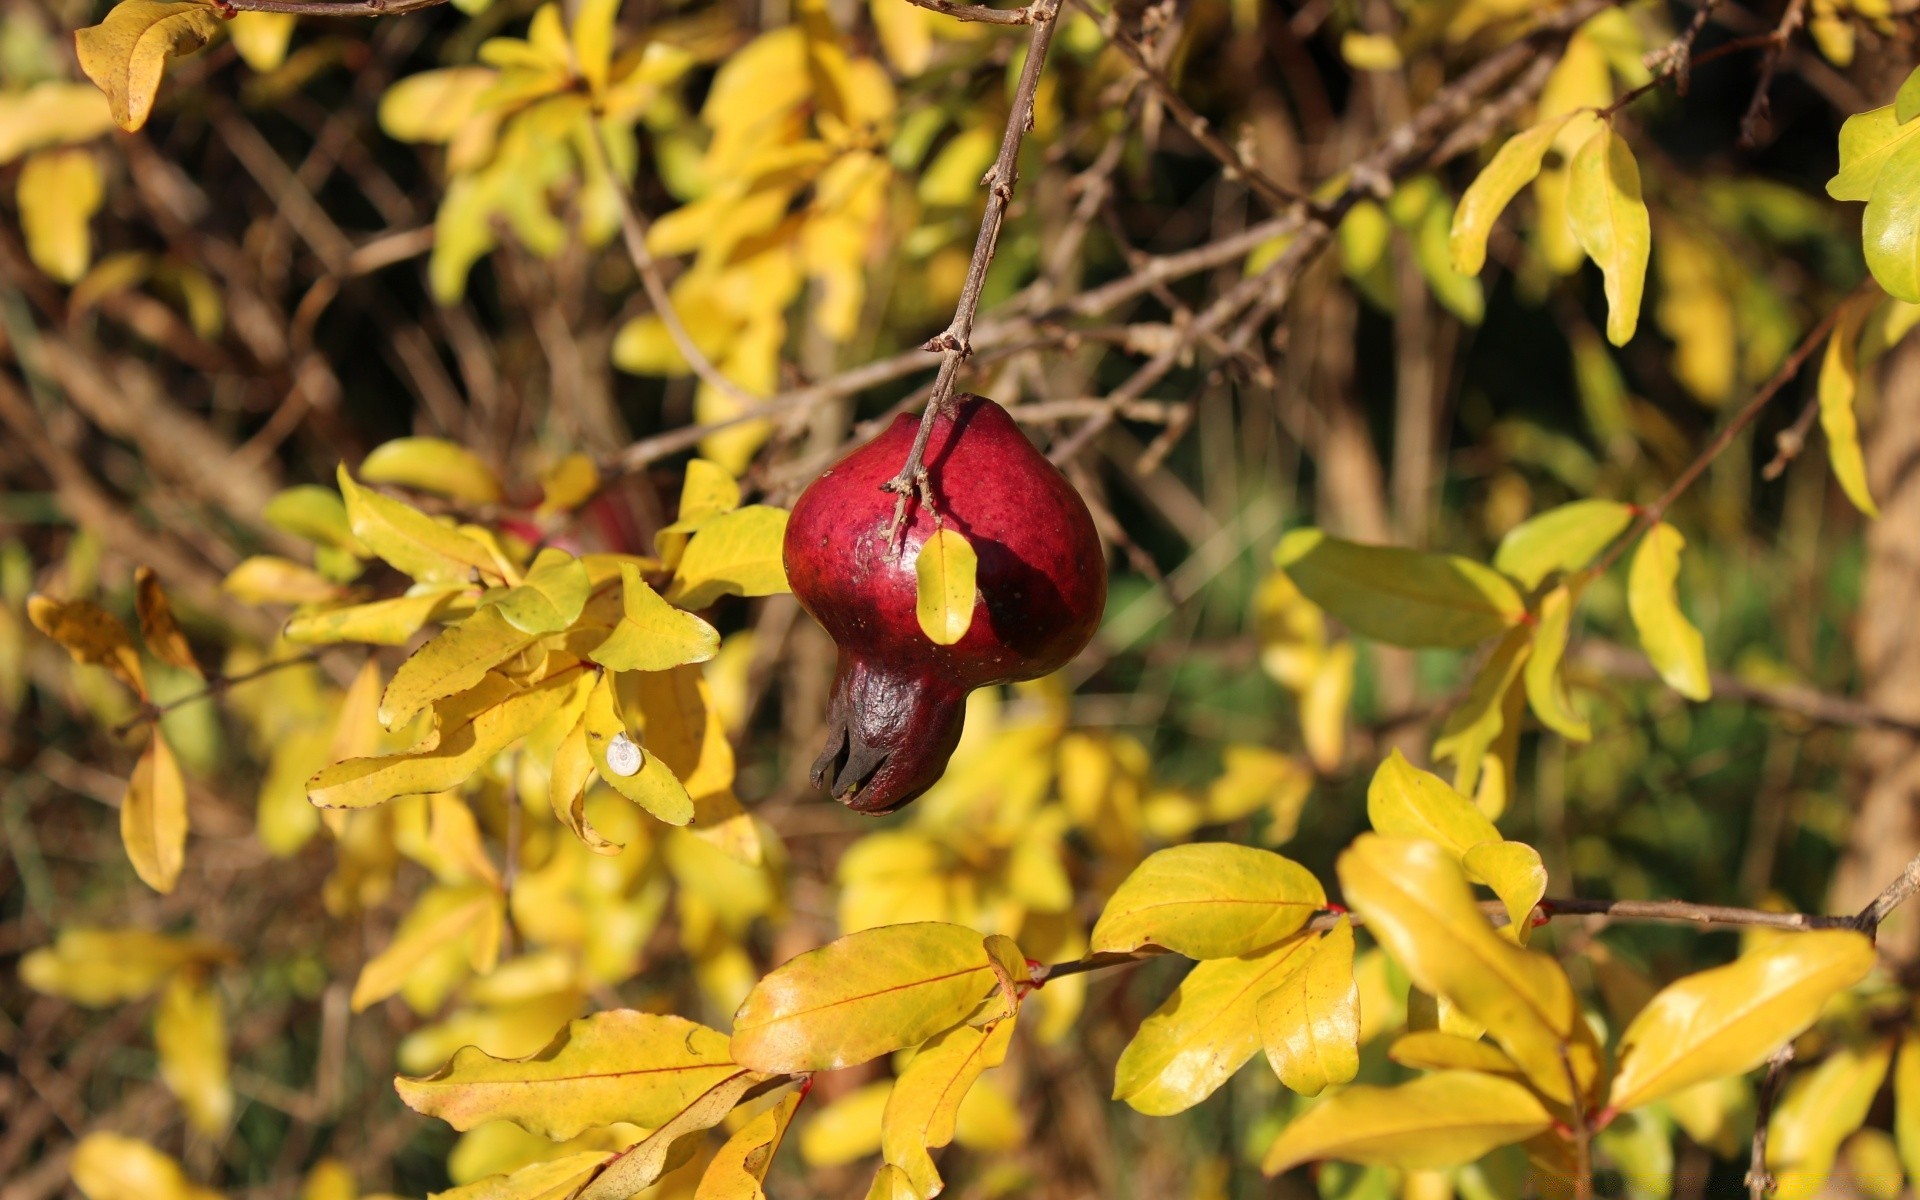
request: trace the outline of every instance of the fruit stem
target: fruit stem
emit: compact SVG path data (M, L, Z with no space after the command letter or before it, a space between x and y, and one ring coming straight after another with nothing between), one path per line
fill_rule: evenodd
M950 408L960 367L971 352L970 338L984 285L1017 178L1017 162L1024 136L1033 126L1034 99L1062 0L1032 0L1026 10L1032 24L1028 50L996 160L982 180L989 194L963 288L948 329L926 342L923 349L943 355L913 444L899 474L883 487L897 495L895 512L888 534L888 542L898 554L909 499L915 498L931 512L932 496L924 457L935 415Z

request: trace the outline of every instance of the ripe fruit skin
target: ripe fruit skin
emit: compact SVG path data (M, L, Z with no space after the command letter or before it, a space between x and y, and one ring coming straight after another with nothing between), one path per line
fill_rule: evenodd
M924 457L933 507L912 502L896 548L887 541L897 496L883 488L904 466L920 422L909 413L824 473L796 500L785 535L784 560L792 592L833 638L840 652L828 718L828 744L811 771L814 783L859 812L889 813L920 795L939 778L960 736L966 695L976 688L1044 676L1064 665L1089 642L1103 611L1107 580L1102 550L1087 506L1067 480L1033 447L1003 408L985 397L963 393L936 416ZM916 619L916 557L940 522L966 536L978 558L972 626L953 646L936 646L921 630Z

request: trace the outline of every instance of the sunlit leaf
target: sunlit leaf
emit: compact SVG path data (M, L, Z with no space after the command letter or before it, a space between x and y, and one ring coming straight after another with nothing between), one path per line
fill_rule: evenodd
M434 953L450 949L460 951L476 972L486 974L497 961L503 922L503 898L493 886L471 884L430 888L401 923L387 947L363 965L350 997L351 1009L357 1013L402 990L411 974L429 962Z
M1529 706L1542 723L1570 740L1585 741L1591 738L1591 723L1573 707L1562 677L1562 663L1567 646L1580 585L1563 583L1555 587L1542 598L1529 654L1522 675Z
M226 21L227 32L237 51L251 69L262 74L274 71L283 64L297 20L294 14L284 13L245 11L236 13Z
M1552 1118L1537 1096L1525 1086L1506 1079L1465 1071L1441 1071L1395 1087L1354 1086L1309 1108L1284 1129L1263 1160L1262 1171L1271 1176L1305 1162L1326 1158L1406 1169L1440 1168L1470 1162L1496 1148L1523 1141L1552 1127Z
M1531 930L1531 914L1544 895L1547 883L1547 874L1539 853L1525 843L1509 841L1488 841L1468 848L1461 861L1470 878L1491 888L1501 900L1509 917L1508 929L1519 942L1525 945Z
M971 544L957 530L942 527L924 542L915 558L916 592L916 616L922 632L936 645L951 646L963 639L971 625L977 597L975 582L977 558Z
M656 672L711 659L718 650L719 636L712 626L696 615L666 602L645 582L637 568L631 564L620 565L622 585L622 617L609 636L589 653L592 660L614 670Z
M1451 711L1431 751L1436 760L1452 759L1455 763L1454 787L1464 795L1475 795L1487 754L1506 729L1506 713L1510 696L1514 693L1532 643L1530 628L1519 626L1505 633L1476 674L1465 699Z
M683 1137L709 1129L721 1122L749 1090L767 1078L745 1069L715 1085L638 1144L612 1158L605 1167L573 1200L626 1200L656 1181L667 1168L674 1145Z
M804 1091L794 1090L743 1126L722 1145L700 1180L694 1200L765 1200L764 1179L798 1107L805 1095Z
M1456 860L1472 846L1501 839L1498 830L1473 804L1436 776L1412 766L1396 748L1375 772L1366 796L1369 822L1376 832L1389 837L1427 839L1445 848Z
M429 622L445 618L472 599L473 592L453 583L392 599L333 608L311 609L293 615L283 630L288 641L305 644L357 642L379 645L404 645Z
M346 593L341 587L318 572L300 563L279 556L262 554L249 557L236 566L222 581L222 590L247 604L258 605L282 604L291 605L325 604L336 600Z
M1456 270L1466 274L1477 274L1484 265L1487 241L1494 223L1517 193L1539 174L1542 160L1571 113L1546 120L1519 132L1507 140L1469 186L1454 211L1449 239L1451 261Z
M389 440L376 447L361 463L358 476L367 482L392 484L475 504L499 503L504 493L495 475L473 452L456 443L437 438L408 437Z
M1495 567L1523 583L1530 590L1538 587L1552 572L1572 573L1583 569L1630 525L1634 511L1630 506L1609 500L1589 499L1562 505L1535 516L1512 529L1504 536L1492 562Z
M982 1073L1003 1061L1014 1031L1014 1019L1004 1018L983 1027L960 1025L941 1034L921 1048L908 1063L889 1096L881 1122L882 1149L887 1162L901 1169L921 1197L932 1197L944 1187L929 1151L951 1143L960 1106Z
M1826 348L1818 378L1818 399L1821 423L1835 477L1850 500L1863 514L1876 519L1880 514L1868 486L1855 409L1860 390L1860 342L1862 327L1878 298L1865 295L1846 302L1836 322Z
M1133 870L1109 899L1091 935L1090 946L1094 952L1125 952L1156 944L1194 959L1233 958L1273 944L1299 931L1327 901L1323 889L1310 873L1292 861L1268 851L1226 843L1200 843L1159 850Z
M1898 120L1895 106L1888 105L1849 117L1841 128L1838 144L1839 171L1825 186L1832 199L1846 201L1870 201L1885 165L1894 154L1912 142L1920 127Z
M1351 923L1342 919L1307 951L1305 961L1275 989L1257 1001L1256 1014L1262 1042L1269 1062L1285 1087L1305 1096L1317 1096L1327 1085L1351 1082L1359 1068L1359 996L1353 973L1354 941Z
M497 576L500 568L479 542L409 506L359 485L341 464L336 475L353 533L371 552L419 582L467 582L475 571Z
M494 1175L463 1186L440 1192L430 1193L430 1200L564 1200L577 1194L616 1154L605 1149L578 1152L526 1165L508 1174Z
M230 1083L226 1025L220 996L216 990L190 972L175 975L162 994L154 1015L154 1036L162 1081L180 1102L194 1128L206 1136L223 1133L232 1115L234 1098Z
M1647 657L1670 687L1692 700L1703 701L1710 697L1711 688L1702 635L1687 619L1678 604L1677 587L1681 551L1686 543L1681 533L1662 521L1649 530L1636 550L1629 573L1628 607Z
M141 880L160 893L171 893L183 866L188 824L185 781L174 756L158 725L154 726L151 739L132 772L120 810L120 831L129 859Z
M694 803L684 784L659 755L641 749L636 726L615 693L613 674L603 672L590 693L583 720L587 748L599 776L619 793L668 825L687 825L695 816Z
M0 164L8 163L43 146L76 145L92 140L112 128L115 123L107 100L97 86L60 79L45 79L28 87L0 94Z
M579 508L600 489L600 477L598 469L591 456L575 452L566 456L553 465L541 479L543 497L538 510L542 515L571 512Z
M741 498L739 482L723 468L706 460L697 458L687 464L675 521L656 534L655 544L661 560L671 566L678 564L687 542L695 532L711 518L737 509Z
M229 961L234 955L232 948L211 939L173 936L133 929L111 930L72 928L61 930L53 946L33 950L22 958L19 965L21 981L37 992L64 997L90 1007L104 1007L147 997L159 989L169 977L183 968L209 965Z
M1609 124L1603 124L1573 156L1568 175L1568 219L1579 245L1603 272L1608 305L1607 337L1616 347L1630 341L1637 326L1650 250L1650 219L1641 191L1639 169L1631 150Z
M1900 1158L1909 1178L1920 1178L1920 1032L1910 1030L1901 1036L1893 1071L1893 1127Z
M1307 597L1361 635L1399 646L1465 647L1493 636L1522 620L1524 605L1510 583L1495 571L1464 558L1348 542L1333 538L1316 529L1299 529L1283 537L1274 559Z
M513 627L500 607L485 607L427 641L401 664L383 692L378 716L381 724L390 730L400 729L425 707L481 683L489 671L531 646L537 637Z
M34 264L58 282L72 284L85 275L93 254L89 223L104 197L100 168L92 151L82 147L40 150L28 157L17 178L15 195L27 251Z
M81 1139L73 1150L69 1171L74 1185L89 1200L221 1200L221 1194L190 1182L179 1162L138 1139L111 1132L91 1132Z
M705 608L723 595L761 596L789 592L782 557L782 547L788 516L787 511L757 504L713 517L689 540L666 598L685 609Z
M1768 941L1728 965L1689 975L1664 988L1643 1008L1623 1033L1609 1104L1623 1110L1639 1107L1699 1082L1749 1071L1810 1025L1828 1000L1865 977L1877 959L1871 941L1866 936L1846 929L1805 932Z
M143 127L152 109L167 59L196 51L213 39L220 27L219 11L209 3L156 0L124 0L113 7L101 24L77 30L75 40L80 67L107 96L114 120L129 132Z
M1766 1149L1766 1164L1776 1177L1774 1195L1784 1200L1811 1200L1826 1182L1843 1141L1862 1126L1887 1074L1893 1048L1890 1042L1879 1041L1865 1046L1844 1046L1815 1066L1792 1079L1773 1112Z
M1518 1081L1524 1081L1524 1074L1507 1054L1491 1042L1434 1029L1410 1031L1395 1039L1388 1052L1390 1060L1405 1066L1427 1071L1466 1070L1510 1077Z

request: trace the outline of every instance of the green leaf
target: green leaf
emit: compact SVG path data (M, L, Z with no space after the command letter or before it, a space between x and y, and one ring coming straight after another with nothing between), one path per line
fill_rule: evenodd
M1154 944L1194 959L1232 958L1272 944L1299 931L1327 901L1319 882L1301 866L1271 851L1225 843L1196 843L1156 851L1133 870L1110 898L1092 933L1089 947L1095 952L1128 952Z
M1284 1086L1304 1096L1317 1096L1326 1086L1348 1083L1359 1069L1359 996L1353 973L1354 941L1351 922L1342 918L1308 951L1305 962L1256 1004L1256 1016L1266 1057Z
M1487 567L1460 557L1353 543L1330 537L1318 529L1297 529L1286 535L1276 550L1275 562L1307 597L1362 636L1405 647L1467 647L1489 638L1520 622L1526 608L1506 578Z
M505 495L496 476L473 452L458 444L438 438L406 437L388 441L376 447L361 463L359 474L364 481L396 485L474 504L498 504Z
M1629 526L1635 513L1631 506L1608 500L1591 499L1572 502L1538 514L1512 529L1502 540L1493 560L1494 567L1520 581L1529 590L1535 589L1553 572L1571 573L1584 569Z
M1577 242L1602 271L1609 308L1607 338L1616 346L1624 345L1633 337L1639 317L1650 250L1650 219L1642 194L1638 166L1628 145L1605 124L1575 154L1569 169L1568 219Z
M480 598L482 609L493 609L513 628L527 634L539 635L563 631L579 619L592 589L587 567L578 559L559 548L549 547L540 551L522 582L512 588L490 590Z
M978 596L975 582L977 558L971 544L957 530L942 527L923 543L915 558L916 592L916 616L922 632L936 645L950 646L960 642L970 628Z
M1499 1147L1525 1140L1552 1127L1553 1119L1534 1092L1514 1081L1467 1071L1441 1071L1396 1087L1355 1086L1313 1106L1286 1127L1268 1152L1261 1169L1270 1176L1311 1160L1330 1159L1409 1170L1436 1169L1468 1163Z
M111 9L101 24L78 30L74 35L79 66L107 96L114 120L128 132L142 128L151 113L168 58L191 53L209 43L220 30L219 11L212 5L196 1L173 3L156 0L124 0Z
M1509 138L1464 192L1453 215L1449 239L1450 259L1455 269L1466 275L1476 275L1484 266L1487 242L1494 222L1522 188L1538 175L1545 154L1573 114L1567 113L1532 126Z
M1609 1105L1620 1110L1635 1109L1698 1083L1750 1071L1807 1028L1831 998L1866 977L1877 959L1871 940L1852 930L1824 930L1792 934L1768 941L1728 965L1684 977L1659 992L1630 1023L1622 1035Z
M942 922L912 922L853 933L790 960L761 979L735 1014L732 1044L734 1059L753 1069L769 1072L828 1070L853 1065L919 1043L962 1022L996 985L996 976L982 935L966 927Z
M1882 288L1897 299L1920 303L1920 140L1908 138L1888 156L1874 184L1863 219L1862 236L1867 264Z
M1854 506L1870 518L1879 518L1879 510L1870 493L1856 419L1855 406L1860 384L1859 350L1862 327L1878 298L1860 297L1846 303L1827 344L1818 380L1818 398L1821 423L1835 477Z
M543 1050L523 1058L497 1058L472 1045L462 1048L440 1070L423 1078L397 1078L395 1085L401 1100L416 1111L439 1118L462 1132L494 1120L510 1121L557 1142L575 1137L590 1127L622 1122L655 1128L740 1069L730 1059L728 1036L677 1016L616 1009L571 1021Z
M1565 583L1557 586L1543 598L1533 634L1531 651L1522 672L1529 705L1541 722L1570 740L1585 741L1591 738L1591 728L1586 719L1572 708L1561 678L1561 666L1568 641L1577 593Z
M689 540L666 598L687 609L706 608L722 595L761 596L789 592L782 557L782 546L789 513L784 510L757 504L712 517Z
M635 564L623 562L619 567L622 584L622 617L607 638L588 654L593 661L617 671L663 671L682 665L707 661L718 652L719 636L714 628L699 617L667 603L645 582Z
M1304 964L1318 935L1300 934L1267 949L1242 957L1204 961L1189 972L1165 1003L1144 1020L1116 1064L1113 1095L1143 1114L1164 1116L1182 1112L1210 1096L1261 1048L1258 1002Z
M1702 636L1680 610L1676 587L1684 536L1662 521L1649 530L1637 549L1629 572L1628 593L1629 610L1647 657L1668 685L1691 700L1704 701L1710 697L1711 687Z

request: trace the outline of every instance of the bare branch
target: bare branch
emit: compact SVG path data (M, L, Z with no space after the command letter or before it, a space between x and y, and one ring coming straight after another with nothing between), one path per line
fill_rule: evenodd
M1007 25L1033 25L1036 21L1038 4L1015 9L996 9L983 5L955 3L951 0L907 0L916 6L963 21Z

